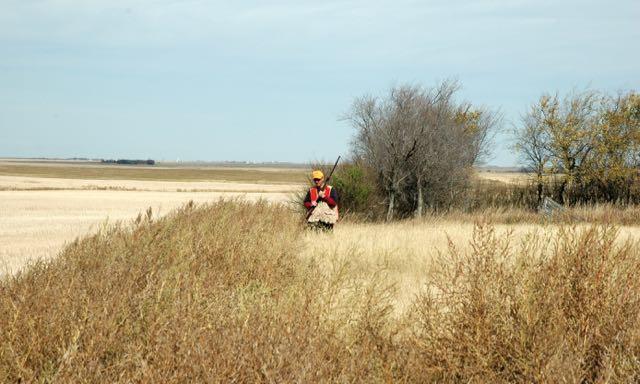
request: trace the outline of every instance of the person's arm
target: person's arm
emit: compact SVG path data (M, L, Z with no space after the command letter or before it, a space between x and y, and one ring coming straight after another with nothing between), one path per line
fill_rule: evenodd
M324 201L327 203L330 208L334 208L337 205L338 201L338 197L336 192L334 188L331 188L330 196L325 196Z
M306 195L303 201L304 206L308 209L311 209L312 205L310 196L310 192L308 190L306 194Z

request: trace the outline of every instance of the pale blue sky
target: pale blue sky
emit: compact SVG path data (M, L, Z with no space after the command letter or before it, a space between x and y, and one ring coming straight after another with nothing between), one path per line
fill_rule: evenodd
M460 95L474 103L502 110L507 128L541 93L590 87L611 92L640 88L640 1L557 1L539 0L411 1L407 0L297 1L99 0L0 0L0 157L66 157L183 159L188 160L308 161L315 159L331 159L347 152L352 129L339 119L358 95L383 93L392 85L413 82L429 85L446 78L457 78L464 87ZM492 164L511 165L517 163L504 134L497 138Z

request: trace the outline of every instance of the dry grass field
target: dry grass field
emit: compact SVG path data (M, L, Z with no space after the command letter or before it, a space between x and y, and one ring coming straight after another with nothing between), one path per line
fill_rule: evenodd
M520 172L513 172L485 171L477 172L477 176L483 179L489 180L498 181L511 184L526 184L531 180L532 176L531 174Z
M272 193L284 193L299 187L300 183L293 184L276 183L278 184L241 182L217 181L171 181L149 180L134 180L118 179L114 180L96 179L71 179L47 177L13 176L0 176L0 191L27 191L68 190L98 190L131 191L178 192L203 192Z
M125 180L121 173L110 179L43 177L22 174L0 175L0 256L5 270L0 282L0 382L473 382L637 382L640 378L640 281L640 209L607 207L573 209L551 218L516 210L450 214L388 224L342 222L330 233L304 230L300 216L284 203L301 185L282 181L256 183L209 179L196 181L166 180L160 171L150 179ZM86 169L73 172L87 176Z
M0 161L0 176L23 176L70 179L123 180L199 181L212 181L245 182L256 184L291 184L305 182L305 170L301 168L286 168L264 167L258 168L236 167L200 167L190 166L186 167L105 165L98 163L36 162Z
M181 192L93 190L41 190L39 191L0 191L0 273L15 271L30 260L44 257L48 258L58 253L64 245L72 241L77 237L93 232L101 226L121 221L129 221L150 207L155 215L163 215L191 200L197 203L211 202L223 198L241 198L251 200L286 201L289 193L279 192Z
M385 283L395 287L394 310L401 314L415 299L417 294L428 285L434 261L438 259L439 255L446 254L451 243L464 252L470 252L475 222L486 222L486 217L478 215L474 217L461 217L457 219L430 219L388 224L343 223L332 233L321 233L309 232L305 234L303 256L310 259L315 258L326 271L334 270L338 264L346 266L349 276L365 280L378 273L384 274ZM498 221L493 227L497 236L503 239L509 239L512 248L517 249L525 245L548 242L557 234L562 225L533 223L502 224ZM640 241L640 226L621 226L619 230L618 242ZM572 227L584 230L590 225L583 222Z
M32 264L28 269L0 280L0 382L447 382L585 382L636 382L640 377L640 333L636 325L640 315L640 253L637 241L624 239L636 231L619 232L609 226L596 227L475 225L447 220L370 225L344 223L333 234L304 231L299 216L277 204L224 202L201 206L190 204L164 217L143 216L134 223L102 228L97 234L72 243L57 258Z
M291 193L299 190L302 183L290 183L304 178L303 170L287 168L199 167L135 167L73 162L43 162L5 161L0 163L0 273L14 272L30 260L55 256L68 243L109 223L130 220L150 208L157 215L163 215L191 200L197 203L211 202L223 198L264 199L271 202L287 202L292 198ZM403 272L421 271L426 263L447 246L447 235L463 245L470 236L474 215L460 215L447 218L432 218L420 223L381 225L341 224L330 239L320 238L321 247L332 247L327 252L334 253L353 247L362 250L363 258L353 263L366 265L367 274L375 266L388 263L397 267L394 274L399 285L412 286L421 279ZM544 221L530 213L510 212L506 220L500 212L487 212L483 217L502 223L512 223L508 226L499 225L501 230L512 229L519 236L531 231L539 230ZM581 212L577 211L567 221L586 223L599 220L603 216L617 216L622 224L639 222L635 211L600 213L589 210ZM482 178L511 183L522 182L527 179L527 174L512 172L485 172L477 174ZM635 231L631 226L622 230L633 235ZM398 259L397 254L408 256L410 260ZM408 288L402 292L414 292Z
M268 201L288 201L291 192L300 189L300 183L289 184L304 175L300 170L268 168L152 168L76 163L50 163L0 162L0 274L14 272L30 260L51 257L58 253L64 245L78 237L97 230L100 226L122 220L130 220L150 208L157 215L165 214L191 200L197 203L210 202L223 198L241 198L253 201L264 199Z

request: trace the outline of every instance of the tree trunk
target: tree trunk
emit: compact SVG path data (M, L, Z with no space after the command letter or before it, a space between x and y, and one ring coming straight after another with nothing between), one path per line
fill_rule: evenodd
M565 201L565 192L567 184L567 183L566 179L562 181L558 189L557 194L558 203L564 205Z
M423 216L424 208L424 199L422 186L422 182L420 177L418 177L417 180L417 208L415 214L415 216L419 218Z
M538 207L541 205L543 197L543 184L541 178L539 178L537 184L537 205Z
M393 218L393 214L395 202L395 192L393 191L392 190L389 194L389 203L387 212L386 221L391 221Z

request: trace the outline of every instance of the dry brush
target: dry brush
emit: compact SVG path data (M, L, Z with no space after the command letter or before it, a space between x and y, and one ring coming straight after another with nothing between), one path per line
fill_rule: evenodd
M428 284L405 313L393 312L395 289L379 272L365 279L351 277L345 264L337 263L332 270L319 267L318 258L300 257L303 229L299 217L274 204L230 201L200 206L188 205L158 220L149 213L131 225L112 226L72 244L54 260L37 262L23 272L0 280L0 382L229 382L435 382L631 382L639 380L640 334L636 326L640 313L640 254L635 244L618 241L615 228L603 226L582 230L567 228L549 238L531 238L519 244L497 235L489 225L478 225L467 252L452 243L428 273Z

